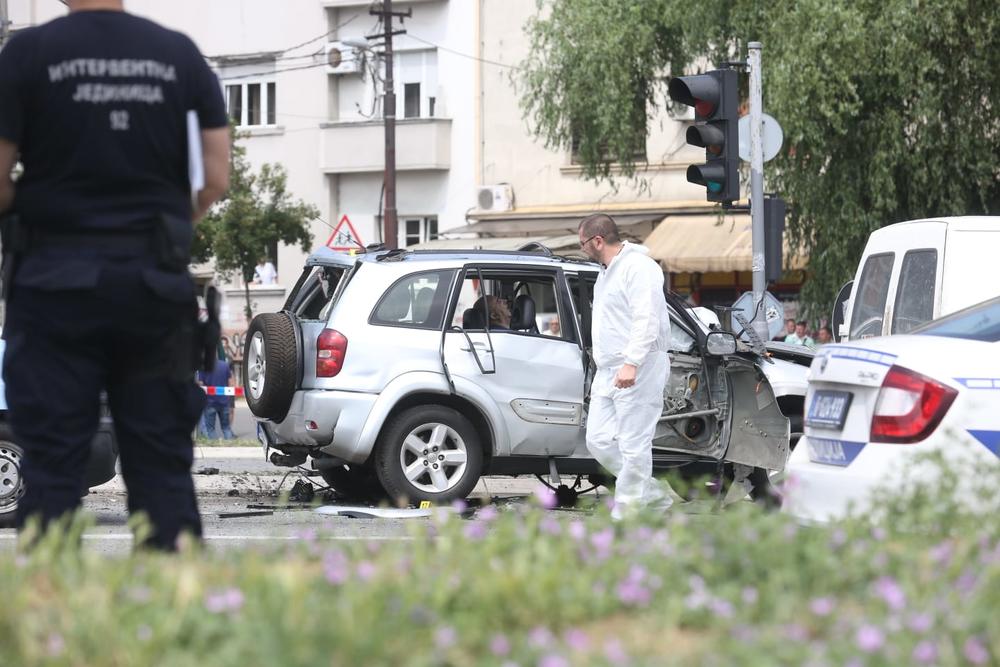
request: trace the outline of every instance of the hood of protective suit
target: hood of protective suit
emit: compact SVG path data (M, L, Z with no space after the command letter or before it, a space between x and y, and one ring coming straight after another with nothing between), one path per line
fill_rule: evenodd
M594 361L598 368L617 368L626 362L640 367L652 353L667 353L670 339L669 316L663 292L664 277L661 267L648 256L649 250L644 246L625 242L621 251L600 274L594 289L593 340Z

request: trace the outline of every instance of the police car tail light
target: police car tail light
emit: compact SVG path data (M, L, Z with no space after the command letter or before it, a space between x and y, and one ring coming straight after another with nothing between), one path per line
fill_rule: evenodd
M334 377L342 370L348 343L347 338L339 332L333 329L326 328L320 334L317 339L316 370L317 377Z
M947 412L958 393L955 389L908 369L893 365L884 379L879 392L871 428L870 440L874 442L895 443L912 443L921 441L935 429Z

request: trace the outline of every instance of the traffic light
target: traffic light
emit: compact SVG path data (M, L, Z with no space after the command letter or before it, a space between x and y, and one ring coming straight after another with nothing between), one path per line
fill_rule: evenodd
M785 223L786 205L783 199L765 196L763 210L764 223L765 271L765 280L770 283L778 281L782 274L783 234Z
M740 195L738 165L739 161L738 100L738 76L735 70L711 70L704 74L672 78L668 87L669 96L673 101L694 107L696 124L687 128L686 139L688 144L705 148L707 163L699 165L691 165L687 171L687 181L706 186L708 202L731 202L739 199Z

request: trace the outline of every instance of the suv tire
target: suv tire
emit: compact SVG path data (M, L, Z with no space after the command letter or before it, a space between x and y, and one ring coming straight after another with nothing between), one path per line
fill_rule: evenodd
M425 501L444 503L464 498L474 489L479 480L483 465L483 453L479 435L469 420L452 408L435 405L424 405L409 408L392 417L386 424L375 450L375 469L384 489L395 502L404 504Z
M244 351L243 380L246 401L252 412L258 417L282 421L287 414L298 381L298 358L295 325L286 313L265 313L255 316L247 331Z
M12 432L7 423L0 422L0 527L9 527L15 524L18 501L24 494L25 490L22 472L23 450L14 440Z

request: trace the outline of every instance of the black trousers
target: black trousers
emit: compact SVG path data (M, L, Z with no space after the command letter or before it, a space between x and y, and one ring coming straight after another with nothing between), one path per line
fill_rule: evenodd
M98 427L101 389L106 389L117 436L130 513L145 512L153 526L147 545L168 550L175 548L178 535L184 530L200 538L201 526L191 474L193 458L192 432L206 400L189 371L190 345L183 339L185 323L191 319L192 301L162 299L147 286L141 265L125 263L103 267L95 288L46 290L15 285L8 303L4 335L8 343L3 365L11 428L25 451L22 470L27 490L18 507L18 527L29 517L38 515L44 524L80 507L84 472L91 441Z

